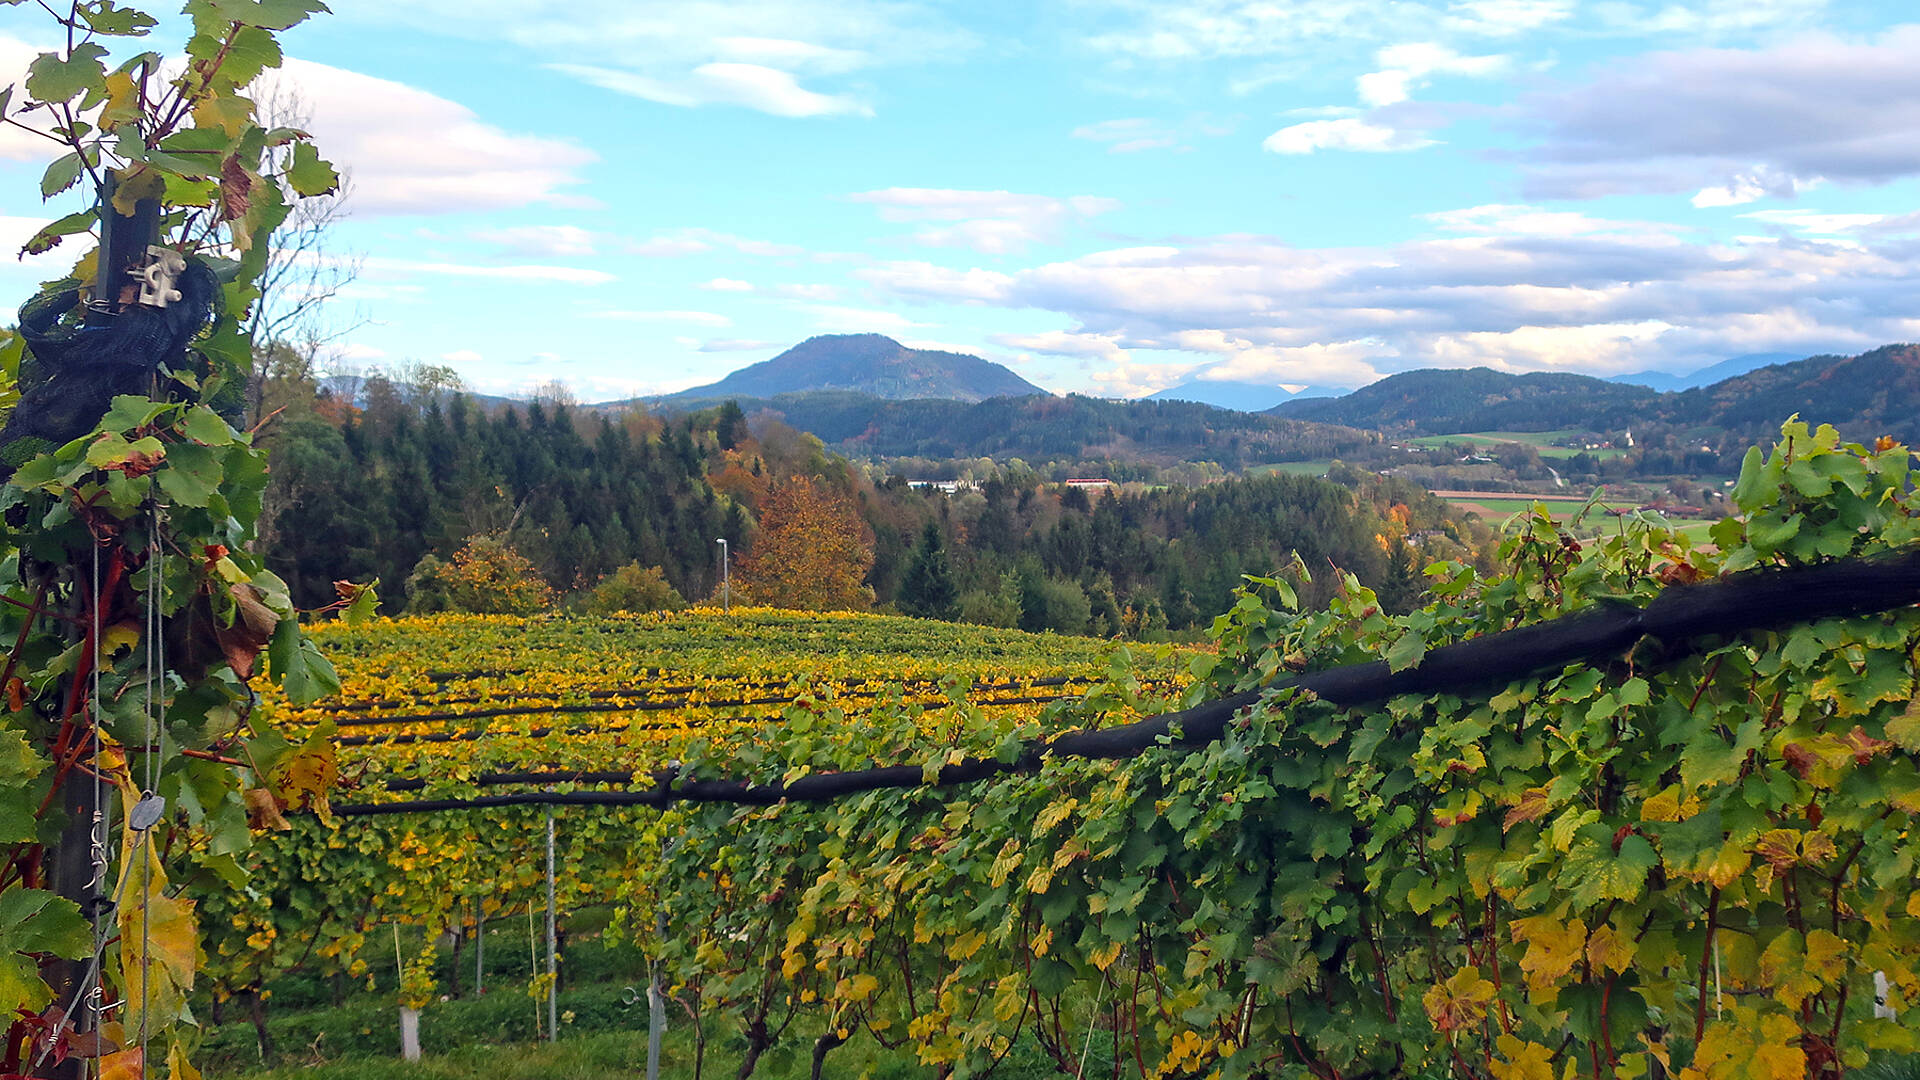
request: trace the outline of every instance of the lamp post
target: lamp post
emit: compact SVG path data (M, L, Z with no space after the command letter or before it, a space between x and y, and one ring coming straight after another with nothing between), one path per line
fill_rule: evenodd
M723 597L723 612L730 612L730 562L728 541L724 538L717 538L717 542L720 546L722 555L723 571L722 593Z

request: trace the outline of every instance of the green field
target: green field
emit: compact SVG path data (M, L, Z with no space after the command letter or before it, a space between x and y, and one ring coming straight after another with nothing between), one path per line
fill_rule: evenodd
M1530 510L1536 501L1544 502L1555 521L1564 522L1572 518L1585 505L1585 501L1558 497L1460 497L1456 495L1447 500L1462 509L1478 513L1490 523L1496 524L1510 515ZM1583 532L1593 534L1616 527L1616 517L1609 511L1631 511L1640 504L1632 501L1604 500L1588 511L1582 523ZM1708 533L1717 519L1673 521L1674 528L1696 544L1708 543Z
M1627 450L1619 448L1585 451L1555 444L1574 436L1577 432L1567 429L1547 432L1515 432L1505 431L1423 436L1408 440L1410 444L1427 448L1438 448L1451 445L1466 445L1492 447L1504 444L1520 444L1533 446L1542 458L1565 459L1584 452L1601 459L1624 456Z
M1246 470L1247 475L1254 476L1281 474L1320 477L1324 477L1331 465L1331 460L1310 461L1277 463L1258 466Z

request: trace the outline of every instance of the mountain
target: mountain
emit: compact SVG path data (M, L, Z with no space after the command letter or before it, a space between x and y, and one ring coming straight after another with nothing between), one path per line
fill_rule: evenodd
M1283 419L1266 414L1226 411L1198 403L1179 401L1115 401L1076 395L999 397L971 403L946 399L889 400L866 394L836 391L781 395L768 399L735 399L748 414L771 412L793 427L815 435L836 451L860 458L1021 458L1032 464L1117 462L1157 466L1188 462L1213 462L1230 471L1260 464L1349 456L1382 441L1379 433ZM673 402L670 409L696 408L705 403Z
M1330 400L1283 402L1268 415L1396 432L1443 434L1493 430L1540 431L1570 428L1603 431L1657 424L1705 435L1725 435L1737 440L1761 440L1777 433L1779 424L1795 412L1810 422L1834 424L1848 439L1867 441L1884 434L1909 442L1920 440L1920 345L1889 345L1855 356L1818 356L1790 363L1762 366L1706 386L1666 393L1633 384L1560 373L1508 374L1485 369L1412 371L1391 376L1344 397Z
M1909 443L1920 440L1920 345L1888 345L1853 357L1819 356L1791 363L1763 367L1708 386L1670 395L1660 411L1670 422L1738 431L1775 432L1787 416L1797 413L1810 423L1832 423L1848 438L1868 441L1884 433Z
M655 399L676 404L737 398L763 399L783 394L823 391L850 391L891 400L934 398L973 402L1001 396L1022 396L1047 393L1001 365L967 354L909 348L882 334L817 335L770 359L738 370L719 381Z
M1804 354L1787 352L1744 354L1683 375L1679 375L1651 370L1609 377L1608 381L1638 385L1662 391L1677 391L1706 386L1766 366L1788 363L1804 358Z
M1283 386L1226 380L1195 379L1147 396L1140 400L1197 402L1223 409L1247 412L1265 411L1284 401L1306 398L1333 397L1348 393L1344 389L1310 386L1293 393Z
M1291 400L1267 411L1274 416L1390 431L1403 430L1441 434L1493 430L1548 430L1571 427L1618 427L1620 418L1638 416L1662 395L1651 389L1566 373L1507 374L1486 368L1465 369L1425 369L1395 374L1340 398Z

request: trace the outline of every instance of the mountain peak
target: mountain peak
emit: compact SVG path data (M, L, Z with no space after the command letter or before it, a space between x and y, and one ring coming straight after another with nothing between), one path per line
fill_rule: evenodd
M1001 396L1021 396L1046 393L1002 365L969 354L911 348L879 333L821 335L809 338L774 357L739 370L714 383L669 395L665 400L690 401L731 397L766 398L781 394L821 391L851 391L894 400L937 398L974 402Z

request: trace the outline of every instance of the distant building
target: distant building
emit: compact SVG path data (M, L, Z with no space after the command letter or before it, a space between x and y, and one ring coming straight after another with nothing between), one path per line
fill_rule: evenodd
M960 491L973 489L977 486L970 481L954 480L908 480L909 488L924 490L928 489L935 490L947 495L952 495Z
M1102 489L1114 486L1111 480L1103 478L1069 478L1064 483L1069 487L1087 489Z

